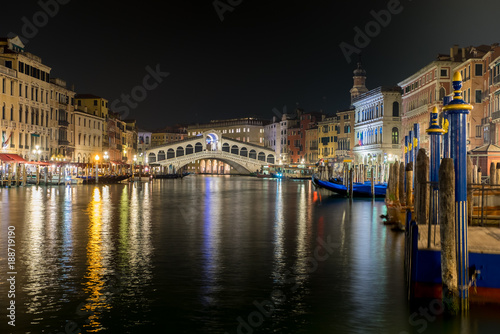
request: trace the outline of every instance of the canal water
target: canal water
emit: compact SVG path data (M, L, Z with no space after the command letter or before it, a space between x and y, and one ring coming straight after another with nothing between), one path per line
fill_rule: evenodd
M467 319L444 319L437 301L429 301L417 307L408 307L403 276L404 235L383 225L379 216L387 211L383 201L361 200L349 201L315 189L309 181L282 181L233 176L190 176L180 180L156 180L150 183L126 185L81 185L69 187L32 187L0 189L0 278L0 333L353 333L497 333L500 326L499 308L476 307ZM7 297L12 286L8 280L7 253L8 231L15 227L15 298ZM9 325L8 310L11 300L15 301L15 328Z

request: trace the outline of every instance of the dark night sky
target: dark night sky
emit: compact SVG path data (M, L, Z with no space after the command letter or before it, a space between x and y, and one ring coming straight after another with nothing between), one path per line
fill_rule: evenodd
M213 6L213 0L193 1L183 0L158 2L148 1L125 2L107 1L59 0L67 3L59 6L58 12L39 28L26 45L27 51L40 56L44 63L52 67L52 77L59 77L74 85L77 92L99 95L112 102L142 84L148 66L170 73L157 88L147 92L147 97L125 116L137 119L140 128L153 129L177 123L205 122L214 119L253 116L272 118L272 108L293 110L297 104L307 111L323 110L329 114L348 107L352 76L357 57L349 65L338 44L345 42L354 45L355 26L364 30L367 23L374 20L369 12L385 9L391 1L256 1L244 0L231 11L226 11L222 23ZM391 15L391 22L381 29L362 50L368 89L383 85L394 85L434 59L438 53L447 53L453 44L464 46L500 42L500 21L497 17L500 7L498 0L455 1L447 0L400 0L401 13ZM23 36L23 16L31 22L41 8L37 1L13 1L2 5L0 16L0 35L7 36L10 32ZM232 0L220 0L225 4Z

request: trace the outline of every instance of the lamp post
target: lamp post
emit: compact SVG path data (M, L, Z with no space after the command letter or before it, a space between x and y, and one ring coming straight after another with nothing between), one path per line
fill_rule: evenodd
M97 155L95 156L96 164L96 185L98 182L98 167L99 155Z
M137 160L137 156L135 154L133 157L132 172L132 181L134 181L134 176L135 164Z
M36 144L34 151L33 149L33 153L35 156L35 161L39 161L40 159L39 160L41 152L41 151L38 144L37 146Z

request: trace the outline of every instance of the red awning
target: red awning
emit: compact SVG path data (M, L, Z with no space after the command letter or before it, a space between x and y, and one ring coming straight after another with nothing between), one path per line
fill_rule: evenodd
M25 163L36 165L48 166L51 165L49 162L37 161L29 161L31 162L27 162Z
M27 161L20 156L16 154L4 154L0 153L0 160L7 163L28 163Z

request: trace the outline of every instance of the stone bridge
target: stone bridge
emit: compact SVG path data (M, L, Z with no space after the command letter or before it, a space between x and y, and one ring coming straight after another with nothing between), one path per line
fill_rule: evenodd
M224 137L220 131L210 130L203 133L195 137L191 137L184 140L148 149L145 153L149 165L159 165L162 167L167 167L168 172L172 173L182 167L197 160L204 159L216 159L228 164L241 174L246 174L259 170L263 165L275 164L276 160L276 153L272 150L261 146Z

